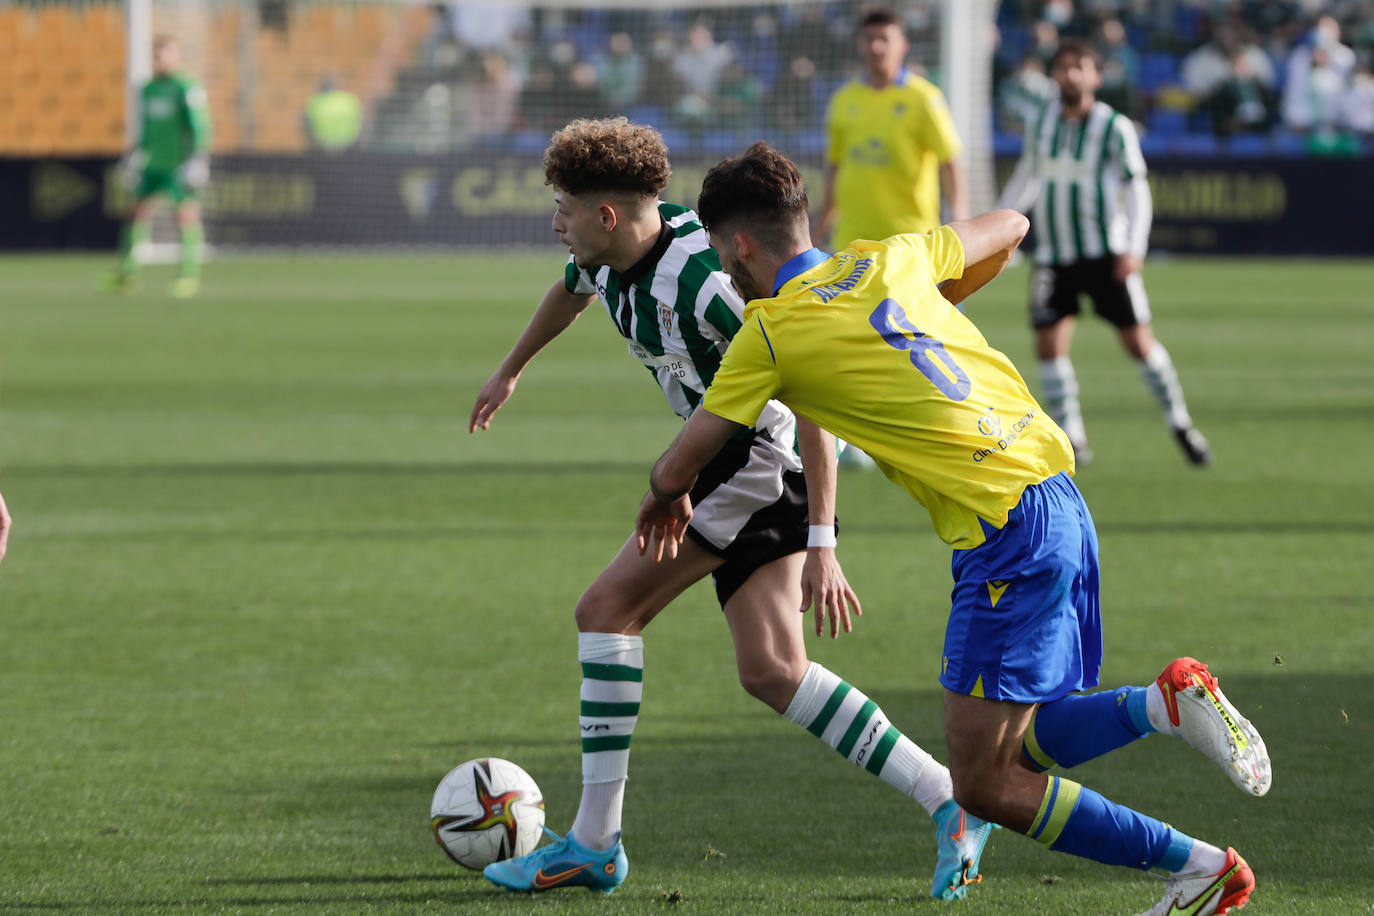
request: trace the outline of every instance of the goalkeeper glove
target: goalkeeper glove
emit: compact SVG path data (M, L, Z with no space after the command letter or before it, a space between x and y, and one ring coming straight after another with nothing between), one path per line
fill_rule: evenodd
M137 190L147 158L146 152L137 148L124 155L116 167L116 175L121 186L130 191Z
M186 160L178 169L178 180L189 189L196 190L203 189L208 182L209 176L208 157L203 154L197 154Z

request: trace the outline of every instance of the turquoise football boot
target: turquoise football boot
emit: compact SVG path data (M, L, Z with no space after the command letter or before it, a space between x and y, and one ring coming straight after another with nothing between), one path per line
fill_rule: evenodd
M536 892L562 887L582 886L594 891L610 893L624 881L628 870L628 860L618 833L613 848L605 851L591 850L577 843L571 833L561 838L545 827L545 832L556 841L524 856L493 863L483 870L484 877L498 885L516 891Z
M939 807L934 815L937 831L938 857L930 895L936 899L952 900L966 898L968 885L981 882L980 859L989 836L997 825L968 814L951 799Z

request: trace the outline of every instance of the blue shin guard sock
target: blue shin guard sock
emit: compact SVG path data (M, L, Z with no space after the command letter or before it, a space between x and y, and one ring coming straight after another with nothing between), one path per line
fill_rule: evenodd
M1104 691L1088 694L1073 694L1039 707L1023 737L1023 752L1041 771L1054 766L1069 768L1117 749L1153 731L1146 714L1147 687L1124 687L1113 691Z
M1051 776L1048 780L1044 799L1027 835L1053 850L1107 864L1145 869L1158 868L1176 872L1187 860L1194 843L1192 839L1155 819L1113 802L1092 790L1066 779Z

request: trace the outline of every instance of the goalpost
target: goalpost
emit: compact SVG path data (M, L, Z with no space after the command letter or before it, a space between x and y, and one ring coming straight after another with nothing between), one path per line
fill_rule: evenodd
M511 246L552 244L540 158L550 131L573 117L623 114L661 129L668 141L676 174L667 196L692 201L706 167L758 139L769 140L805 167L815 198L824 159L824 101L857 70L856 25L870 0L804 0L763 2L611 0L451 0L446 5L399 0L121 0L126 17L129 131L134 131L137 90L148 77L151 37L165 32L180 40L186 68L206 84L213 125L212 178L204 198L208 240L218 249L332 246L400 247ZM964 146L973 211L987 209L995 198L992 152L992 68L997 0L888 0L913 41L908 63L944 89ZM329 92L353 95L363 115L356 139L342 146L325 144L311 102Z

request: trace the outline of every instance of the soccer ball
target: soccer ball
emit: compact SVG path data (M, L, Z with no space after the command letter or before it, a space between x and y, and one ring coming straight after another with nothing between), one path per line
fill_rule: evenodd
M541 791L535 782L522 768L504 759L492 757L467 761L450 771L439 784L434 794L431 809L431 824L436 841L454 861L468 868L479 870L494 862L527 854L539 844L545 819L545 808Z

